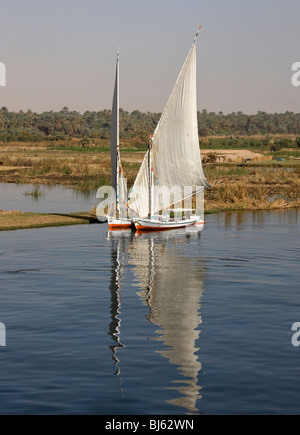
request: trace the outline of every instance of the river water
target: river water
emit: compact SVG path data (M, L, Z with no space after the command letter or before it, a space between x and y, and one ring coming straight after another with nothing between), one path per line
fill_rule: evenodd
M54 185L40 185L20 184L0 183L0 209L5 211L14 210L20 210L25 212L42 213L62 213L85 212L91 210L99 202L96 198L96 192L87 193L74 190L70 187ZM35 189L38 189L38 196L34 196Z
M209 215L203 232L195 230L136 235L130 231L108 233L106 225L97 225L42 229L0 233L0 321L6 325L6 347L0 347L0 414L149 414L283 414L300 413L300 349L291 345L293 322L300 322L299 259L299 211Z

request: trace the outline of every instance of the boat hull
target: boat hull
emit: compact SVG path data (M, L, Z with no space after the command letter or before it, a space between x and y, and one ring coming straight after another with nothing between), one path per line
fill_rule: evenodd
M127 219L121 219L108 217L108 222L110 231L111 230L116 230L129 229L134 228L134 224L131 220Z
M154 220L146 219L136 219L135 221L135 225L136 229L138 232L145 231L164 231L178 229L183 228L194 225L203 224L204 224L204 222L199 220L200 219L194 219L182 221L172 222L163 222Z

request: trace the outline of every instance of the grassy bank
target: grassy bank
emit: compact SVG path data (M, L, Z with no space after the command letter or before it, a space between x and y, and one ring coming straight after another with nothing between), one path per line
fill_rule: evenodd
M0 211L0 231L7 231L25 229L29 229L49 227L60 226L81 225L95 223L99 223L94 212L66 214L57 214L27 213L16 211Z

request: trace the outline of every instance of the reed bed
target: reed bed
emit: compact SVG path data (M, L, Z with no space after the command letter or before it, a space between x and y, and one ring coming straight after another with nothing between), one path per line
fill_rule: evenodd
M245 171L245 175L233 176L226 176L221 179L216 178L212 181L216 183L206 197L206 208L209 210L221 211L219 210L251 210L268 209L300 207L300 179L298 169L294 172L288 172L284 169L276 172L258 171Z

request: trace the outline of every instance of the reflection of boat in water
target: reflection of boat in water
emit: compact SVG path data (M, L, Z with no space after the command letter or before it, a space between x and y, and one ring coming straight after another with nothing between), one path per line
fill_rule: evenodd
M201 233L195 227L193 232L182 231L178 230L153 236L152 233L137 235L129 246L129 263L135 266L134 273L137 279L137 286L142 290L138 293L145 305L149 306L148 320L161 328L156 332L159 336L156 340L162 342L165 348L158 351L163 357L168 359L171 364L177 366L182 376L181 380L173 381L174 385L170 389L179 390L181 397L168 401L172 404L184 408L191 413L197 413L196 401L201 398L199 394L201 388L198 384L198 376L201 369L201 364L198 360L196 343L200 333L199 327L201 323L200 308L200 301L203 291L203 283L205 266L201 263L197 263L187 251L188 245L187 239L198 237Z
M127 242L128 232L130 237L131 231L115 231L108 234L108 238L111 242L112 249L111 252L111 279L110 283L111 301L110 311L111 317L111 321L108 334L112 337L113 343L110 347L115 368L115 375L120 377L120 391L122 391L122 384L121 371L119 365L118 351L125 347L121 341L121 297L122 285L124 277L126 261L125 256L126 249L125 248Z
M120 362L121 349L125 347L121 339L122 289L126 282L126 274L133 272L136 279L134 284L138 289L138 294L144 305L148 307L147 320L158 327L157 336L153 339L159 342L157 352L172 364L177 367L179 372L167 389L176 390L179 396L167 401L171 404L182 407L189 413L197 413L197 400L201 398L200 393L201 388L198 384L198 378L202 367L197 355L198 349L196 343L199 338L201 321L200 308L200 301L203 291L203 285L205 266L193 253L196 245L193 240L201 237L202 226L194 226L185 229L159 233L137 233L130 231L109 231L108 236L112 249L111 259L112 263L111 269L112 273L110 286L111 296L111 320L108 332L113 342L110 347L115 368L115 375L120 379L120 390L123 394L122 386L123 382L121 375Z

